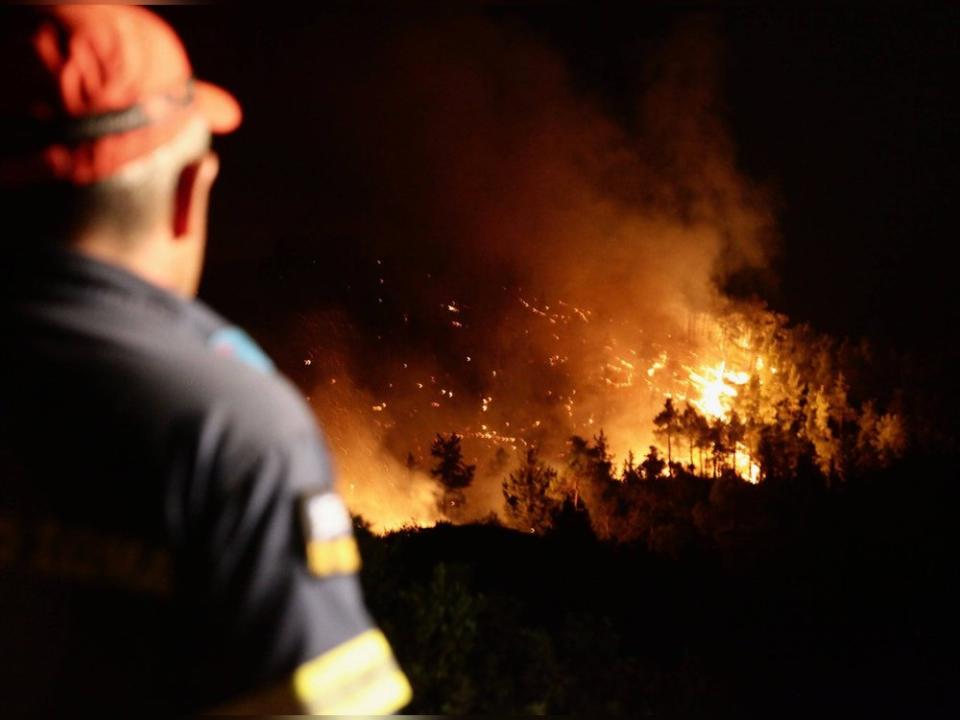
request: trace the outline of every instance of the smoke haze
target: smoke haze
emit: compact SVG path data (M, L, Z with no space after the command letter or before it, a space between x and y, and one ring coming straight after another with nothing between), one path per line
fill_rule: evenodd
M475 515L497 510L502 502L498 482L515 458L494 457L495 448L540 444L555 463L570 432L608 432L618 453L652 441L648 425L663 395L638 381L651 361L681 340L694 352L698 341L690 320L717 312L724 299L718 289L731 273L765 266L774 250L774 223L768 198L736 169L736 153L723 120L722 45L705 21L685 21L660 42L637 72L635 108L629 119L611 117L573 84L563 58L528 30L479 18L452 17L416 23L372 36L347 28L320 38L312 31L319 92L308 102L335 105L338 111L319 127L326 155L301 158L317 166L317 204L328 239L339 243L345 262L359 264L361 313L315 317L315 383L311 397L335 448L348 501L354 510L388 526L403 518L436 519L428 450L435 432L463 432L467 461L478 464L478 477L468 496ZM367 59L347 73L321 74L333 57L322 50L333 42L363 42ZM315 252L315 237L289 238L305 255ZM340 206L342 197L362 198Z

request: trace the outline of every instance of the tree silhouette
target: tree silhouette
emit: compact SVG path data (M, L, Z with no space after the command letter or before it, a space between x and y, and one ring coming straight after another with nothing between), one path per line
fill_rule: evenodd
M700 413L688 401L684 409L679 418L679 422L682 433L688 441L689 455L689 465L694 468L694 449L698 447L704 432L703 428L706 421Z
M558 486L558 474L556 470L540 461L537 449L531 446L527 451L524 463L507 477L502 484L502 490L505 501L507 515L518 529L531 532L543 532L552 526L561 506L563 497Z
M599 530L604 537L610 533L608 520L612 513L612 505L616 503L615 490L619 484L613 475L613 459L608 449L608 441L602 429L593 439L592 443L580 436L575 435L570 438L570 451L568 457L568 466L574 490L575 508L577 498L582 496L591 513L591 519L600 525Z
M621 473L621 482L626 485L633 485L642 479L641 468L635 463L635 456L632 450L629 450L623 465L623 469Z
M720 418L715 418L712 424L710 424L708 436L710 441L710 448L712 463L713 479L718 478L718 467L721 468L725 465L729 449L728 425Z
M733 469L735 473L737 469L737 460L738 444L742 443L746 435L746 425L741 419L736 410L731 413L730 419L726 425L726 440L728 449L733 455Z
M662 457L660 457L656 446L650 446L649 451L640 466L643 473L643 477L647 480L652 480L659 477L666 466L666 464Z
M680 417L673 403L672 397L665 400L663 409L654 417L655 434L661 437L665 437L667 441L667 461L672 467L672 440L680 431Z
M570 471L574 493L574 504L576 507L579 496L584 493L591 495L591 491L601 490L612 481L612 457L609 453L607 439L602 429L599 435L595 436L592 442L578 435L571 436L569 443L570 449L568 456L568 467Z
M698 452L701 476L705 476L704 455L705 451L710 450L714 444L711 424L704 415L697 413L695 417L696 438L695 442Z
M461 437L454 433L446 437L438 433L431 447L431 456L438 459L437 465L430 469L431 475L439 480L444 489L440 510L452 519L460 514L465 501L463 490L471 484L474 478L475 465L466 465L463 461L463 455L461 445Z
M790 474L789 441L785 432L781 426L776 424L762 426L760 430L760 437L757 447L757 460L759 464L761 473L761 479L766 480L773 478L779 480L787 478Z

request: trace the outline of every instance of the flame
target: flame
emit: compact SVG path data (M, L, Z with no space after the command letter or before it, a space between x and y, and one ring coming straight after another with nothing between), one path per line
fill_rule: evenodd
M589 438L603 430L609 441L609 449L621 462L631 450L639 458L652 446L665 458L669 452L664 439L654 433L653 419L669 397L677 404L687 402L708 420L729 423L735 411L745 421L742 396L755 378L765 388L784 382L786 365L770 339L776 326L765 311L698 316L696 332L662 332L658 335L563 300L553 302L516 294L517 312L503 320L515 345L508 350L467 343L455 355L463 371L403 358L377 388L360 391L343 368L328 369L313 401L326 429L338 428L337 455L348 504L380 533L403 526L430 526L444 515L437 504L436 481L430 475L430 444L437 433L456 433L462 437L466 463L477 465L476 481L467 491L466 508L477 518L502 511L501 482L531 445L562 474L566 441L573 433ZM716 471L731 470L749 483L761 482L761 467L753 455L752 440L741 439L716 463ZM449 301L439 306L438 324L450 327L450 314L464 319L466 306ZM702 473L713 466L712 448L697 451ZM687 463L688 441L681 457L681 440L674 439L672 459ZM339 392L336 418L320 411ZM760 413L767 417L773 400L762 392ZM457 335L471 336L471 325L454 321ZM358 442L357 427L370 427L370 442ZM348 383L338 383L330 376L347 374ZM417 467L404 462L409 452ZM314 354L314 367L323 355Z
M719 418L723 420L728 420L731 407L731 400L738 395L737 387L746 384L750 379L750 375L745 372L734 372L726 370L726 361L722 361L717 365L713 367L706 366L699 371L695 370L689 370L689 380L699 392L699 397L691 399L691 403L710 418Z

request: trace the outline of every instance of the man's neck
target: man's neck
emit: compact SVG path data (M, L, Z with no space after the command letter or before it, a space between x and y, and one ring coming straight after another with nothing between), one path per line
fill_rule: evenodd
M119 267L158 287L185 297L190 297L182 289L169 252L165 250L162 240L148 237L128 241L90 235L72 242L69 246L71 250L99 261Z

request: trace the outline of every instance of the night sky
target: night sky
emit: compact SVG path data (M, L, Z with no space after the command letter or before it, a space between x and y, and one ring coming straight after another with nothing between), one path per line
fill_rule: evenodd
M241 132L217 141L223 167L213 206L207 292L212 302L242 311L240 297L256 290L231 290L229 278L298 259L349 261L350 252L364 254L363 219L380 209L368 205L366 188L377 184L376 170L367 172L367 158L338 141L357 120L356 107L378 80L367 60L383 40L417 32L418 24L478 16L548 46L562 58L574 91L628 129L646 78L641 68L673 26L692 20L707 24L719 42L720 110L732 137L739 171L768 191L774 205L779 239L775 257L768 271L745 271L725 280L730 293L759 295L792 318L838 336L866 336L902 349L950 349L960 306L955 298L954 209L958 111L957 72L960 10L857 7L777 10L752 6L705 9L661 5L639 12L593 11L567 5L471 6L469 10L441 11L426 5L407 12L336 10L237 10L223 6L167 7L159 10L181 32L199 75L234 90L247 115ZM361 239L345 250L343 238ZM402 143L403 127L390 136Z

